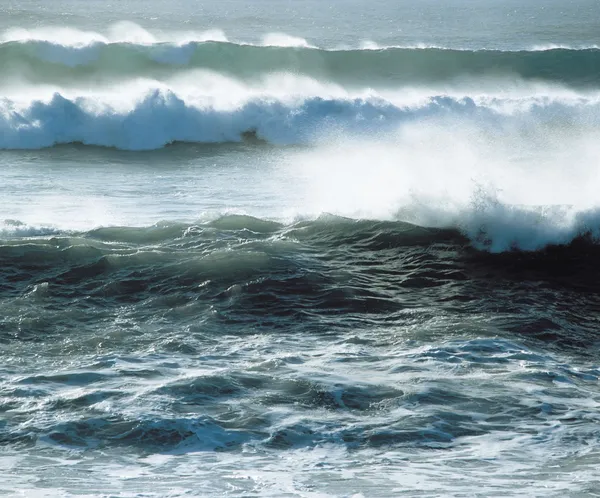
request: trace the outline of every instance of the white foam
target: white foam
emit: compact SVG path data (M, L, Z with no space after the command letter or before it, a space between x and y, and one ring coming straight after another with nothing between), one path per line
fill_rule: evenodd
M108 38L113 42L124 42L142 44L152 44L159 41L156 36L155 36L145 29L135 23L127 21L120 21L110 26L108 32Z
M346 217L408 221L422 226L457 227L479 248L497 252L513 249L538 250L550 244L564 244L585 233L600 238L600 203L596 194L600 186L600 174L597 167L600 133L589 129L570 134L560 129L534 129L524 136L519 130L499 129L496 136L467 121L456 120L452 126L435 120L410 123L403 127L395 141L379 142L358 141L318 149L292 161L288 168L299 193L295 203L314 216L323 211Z
M328 86L307 78L301 79L281 75L256 86L246 85L213 73L201 71L174 90L167 84L141 80L121 87L120 92L54 93L49 99L25 94L18 98L0 100L0 148L25 149L47 147L55 144L76 142L135 150L159 148L174 141L207 143L239 141L244 132L256 132L258 137L275 144L295 144L318 143L334 134L364 135L371 136L393 134L400 125L421 120L444 119L453 122L466 120L492 133L496 130L504 133L536 126L559 127L566 131L582 126L590 127L600 124L600 102L594 98L557 99L548 97L512 99L482 97L478 99L443 96L428 96L409 103L386 99L374 93L359 96L334 85ZM201 82L204 88L190 85L189 81Z
M69 46L84 46L96 43L109 43L109 38L97 32L89 31L84 31L79 29L67 27L41 27L32 29L14 28L7 30L0 35L0 42L4 43L14 41L22 42L35 41L43 41L58 45Z
M531 46L526 50L533 51L546 51L562 49L567 50L586 50L599 49L600 47L599 45L581 45L577 46L565 44L559 44L549 43L547 44L543 44Z
M270 33L263 35L261 40L261 44L265 46L293 47L316 48L316 46L309 44L306 39L299 37L294 36L283 33Z
M371 40L363 40L357 47L349 46L344 46L338 47L338 50L351 50L357 48L361 50L379 50L402 49L418 49L422 50L429 49L452 50L467 50L469 49L450 48L434 44L424 43L383 45Z
M65 47L83 47L94 44L125 43L144 45L149 45L169 43L179 45L195 42L205 42L209 41L228 42L230 38L220 29L214 28L203 31L194 30L174 31L152 31L130 21L120 21L108 26L105 32L89 31L68 27L60 27L12 28L0 33L0 43L17 41L22 42L46 42ZM269 46L298 47L314 47L303 38L279 32L265 33L261 38L260 45ZM240 43L251 44L250 42L241 40Z
M5 238L10 238L14 237L18 238L54 235L61 232L56 227L52 226L43 226L31 224L27 224L16 220L4 220L0 222L0 237Z

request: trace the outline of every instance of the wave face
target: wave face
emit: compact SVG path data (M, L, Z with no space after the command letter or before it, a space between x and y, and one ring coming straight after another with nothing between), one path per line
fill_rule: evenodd
M600 80L600 48L579 49L555 48L528 51L462 50L439 48L406 48L402 47L326 50L308 46L288 38L267 37L265 46L238 44L225 41L190 41L183 43L152 43L148 44L94 41L81 45L68 45L44 40L10 41L0 43L0 70L20 74L32 81L59 83L78 81L92 81L97 78L127 78L145 76L159 77L181 68L201 68L240 78L249 79L266 72L291 72L345 84L361 85L422 84L451 81L462 78L477 77L495 78L500 77L543 81L584 88L596 86Z

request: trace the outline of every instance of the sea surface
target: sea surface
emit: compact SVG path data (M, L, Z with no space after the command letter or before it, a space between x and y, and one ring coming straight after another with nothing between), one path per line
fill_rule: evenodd
M0 10L0 495L35 497L556 497L600 497L600 3L595 0L419 0L222 0L56 0L2 0Z

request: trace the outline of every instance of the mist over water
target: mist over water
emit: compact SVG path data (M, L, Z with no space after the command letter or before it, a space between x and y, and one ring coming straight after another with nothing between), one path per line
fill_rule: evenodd
M121 2L118 9L99 2L48 4L28 0L0 7L0 347L0 492L9 496L284 496L292 497L483 496L593 496L598 486L598 297L600 65L596 2L449 2L286 2Z

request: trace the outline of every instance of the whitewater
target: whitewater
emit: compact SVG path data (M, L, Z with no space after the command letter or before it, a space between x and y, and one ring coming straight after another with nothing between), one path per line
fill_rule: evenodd
M510 496L600 496L598 323L600 266L600 43L597 32L598 4L591 0L524 4L515 0L367 3L363 0L178 2L129 0L120 3L24 0L0 5L0 494L8 496L268 496L277 497Z

